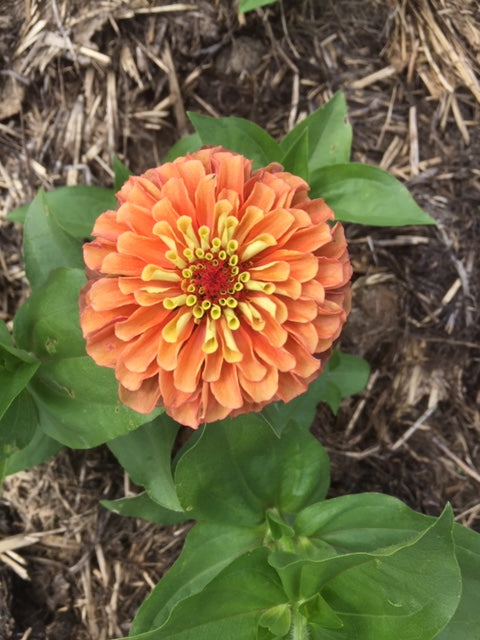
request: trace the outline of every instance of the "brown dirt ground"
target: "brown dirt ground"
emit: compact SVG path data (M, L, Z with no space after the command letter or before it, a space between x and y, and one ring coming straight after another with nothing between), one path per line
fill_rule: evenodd
M367 358L373 369L366 392L344 402L337 417L321 406L313 429L332 456L332 496L359 491L381 491L397 496L424 513L437 514L449 500L459 521L480 531L480 391L479 294L480 112L480 23L475 0L299 0L282 2L241 17L227 1L192 0L191 4L136 0L3 0L0 10L0 317L9 322L28 291L20 254L21 230L3 218L8 211L31 198L38 188L80 183L112 185L111 160L115 151L136 173L161 162L168 147L189 128L185 110L250 118L278 137L339 89L345 92L354 129L354 159L382 166L407 184L420 204L438 220L438 228L379 229L348 225L348 234L355 271L354 306L341 347ZM136 608L178 554L187 527L162 527L132 519L122 519L98 507L100 497L120 497L132 488L108 450L102 449L62 452L53 461L8 479L0 506L0 535L20 535L27 546L0 555L0 639L102 640L126 634Z

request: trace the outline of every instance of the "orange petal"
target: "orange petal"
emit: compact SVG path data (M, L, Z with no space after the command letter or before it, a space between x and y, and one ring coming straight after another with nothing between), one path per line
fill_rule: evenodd
M152 217L150 208L146 208L130 202L126 202L120 206L116 213L117 215L117 221L128 226L130 230L142 236L149 236L151 233L153 225L155 221Z
M95 311L100 311L118 308L124 305L131 304L135 302L134 296L130 294L125 295L120 291L117 278L101 278L93 283L87 294L87 299Z
M84 262L89 269L96 271L100 270L104 259L111 253L116 251L116 244L111 243L102 242L97 240L84 244L83 251Z
M160 397L160 392L156 375L148 380L144 381L140 389L131 392L120 384L119 387L119 397L121 402L138 413L147 414L153 411Z
M243 403L243 398L238 379L237 370L235 365L224 362L219 379L211 383L210 387L214 396L219 404L230 409L240 408Z
M186 215L195 218L195 210L194 205L190 197L185 183L179 178L172 178L166 182L162 189L162 196L168 199L174 210L180 215Z
M108 274L119 276L140 276L145 265L144 261L136 257L117 253L110 252L105 257L101 264L102 272Z
M86 351L98 365L113 368L119 356L119 354L126 344L115 337L113 325L109 325L98 331L87 336Z
M141 334L147 330L155 326L163 326L169 314L162 304L159 304L147 307L138 307L127 319L117 323L115 329L115 333L120 340L128 341Z
M175 385L179 390L187 392L193 392L197 388L201 374L205 359L205 354L202 348L205 341L205 324L197 326L188 340L184 344L179 354L177 368L174 372L174 381Z
M253 402L264 403L273 399L277 391L278 385L278 369L274 366L268 367L265 375L260 382L254 382L244 377L240 371L238 375L240 385L249 395Z
M123 349L118 358L129 371L140 373L144 373L152 362L156 361L156 356L158 351L160 330L154 327L128 343Z
M129 230L127 225L124 224L117 221L116 212L111 210L102 214L97 218L92 231L92 235L106 240L110 242L115 243L119 235L124 232Z
M164 255L164 247L155 236L150 238L138 235L130 231L122 234L117 241L117 245L119 252L134 256L140 259L146 264L152 263L157 264L161 261Z

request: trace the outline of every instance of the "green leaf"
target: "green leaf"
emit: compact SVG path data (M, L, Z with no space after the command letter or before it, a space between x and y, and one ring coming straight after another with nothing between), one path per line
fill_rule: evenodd
M120 160L115 154L113 158L114 182L114 191L117 192L119 191L132 173ZM115 205L106 208L115 208Z
M192 528L187 537L181 554L172 567L156 586L148 598L141 606L132 624L131 635L152 631L164 624L174 606L183 600L199 592L226 567L232 563L235 559L261 544L262 529L245 528L219 523L199 523Z
M48 203L42 188L29 206L25 221L23 245L26 275L33 289L38 288L45 283L52 271L59 267L74 267L83 268L83 262L81 244L65 232L57 223Z
M52 272L45 283L34 291L17 313L14 323L14 336L18 345L34 353L41 360L75 357L85 355L85 345L79 323L79 293L86 280L84 271L79 269L67 269L61 268Z
M4 415L16 397L21 393L37 370L40 364L38 360L25 351L6 345L0 344L0 418ZM5 432L2 436L0 432L0 442L7 443L3 438L9 438Z
M43 193L49 213L54 218L56 225L60 227L70 236L81 239L90 236L95 221L99 215L105 211L117 208L117 202L113 191L102 187L81 185L61 187L47 193ZM28 210L31 205L26 205L10 213L8 219L25 224Z
M457 608L461 593L461 576L455 556L452 532L453 523L451 509L447 508L441 517L414 538L399 544L367 553L348 553L322 559L298 559L291 555L273 553L269 561L278 571L285 589L291 600L303 601L319 593L343 624L343 628L317 635L323 638L367 640L378 638L385 640L418 640L420 628L422 640L430 640L445 626ZM316 615L314 625L324 627ZM364 517L363 523L368 527L368 519Z
M38 423L38 417L35 404L28 391L23 389L15 398L4 413L0 420L0 449L5 449L9 450L12 447L19 449L26 447L33 437ZM0 387L0 395L4 389ZM0 374L0 385L2 383Z
M278 0L240 0L239 7L239 12L244 13L268 5L273 4Z
M299 536L307 538L323 552L326 545L337 553L345 553L359 551L373 552L380 547L402 544L412 540L416 535L434 522L432 517L417 513L395 498L380 494L365 494L344 496L308 507L297 517L295 528ZM455 551L462 575L462 594L459 606L449 624L437 637L442 640L462 640L466 638L473 638L480 625L480 611L478 607L478 593L480 593L480 535L456 524L453 529Z
M39 425L37 425L33 436L29 443L22 449L11 454L6 462L5 475L10 475L36 466L44 462L54 456L63 447L60 443L45 434ZM36 420L38 423L38 415Z
M311 173L324 166L343 163L348 163L350 159L352 139L352 128L348 121L346 101L343 92L337 92L327 103L296 125L284 138L280 144L283 151L287 153L297 144L301 137L306 134L308 138L309 159L308 164Z
M439 635L435 636L436 640L467 640L475 638L480 628L480 609L479 605L480 583L480 534L457 524L453 528L456 554L462 576L462 594L460 603L452 619Z
M150 498L145 491L135 496L122 498L114 500L101 500L100 504L109 510L119 515L137 518L141 518L151 522L166 525L174 524L183 522L188 519L182 512L174 511L164 508Z
M304 129L303 131L293 143L282 158L281 163L286 171L301 177L307 182L309 181L309 147L308 130Z
M89 356L50 361L43 363L30 383L29 389L35 399L39 413L41 425L47 435L72 448L91 448L134 430L157 415L159 409L147 415L140 414L119 403L116 382L113 370L97 366Z
M232 562L197 594L178 602L167 621L159 628L140 636L133 635L130 640L208 640L217 639L240 640L255 639L259 620L263 614L274 607L285 602L285 595L275 572L267 563L268 550L264 548L259 548L243 555Z
M412 510L399 500L390 496L376 493L363 493L338 497L307 507L296 517L295 528L298 535L313 540L320 540L333 548L337 553L356 552L372 552L379 548L406 543L430 525L433 519Z
M12 346L13 342L11 334L5 322L1 319L0 320L0 344L8 346Z
M311 190L309 196L323 198L332 209L339 220L367 225L378 226L430 225L437 223L416 204L406 187L390 174L377 167L354 163L347 163L322 167L310 173Z
M165 162L171 162L177 158L177 157L181 157L199 150L203 143L198 133L194 133L184 137L174 144L169 151L166 157Z
M274 507L281 513L293 513L307 505L324 498L329 483L329 469L327 455L316 439L303 429L292 423L283 431L281 439L277 437L261 417L257 415L247 415L207 425L203 429L194 445L181 456L176 467L175 480L178 496L184 508L193 518L218 521L246 526L257 524L265 520L265 510Z
M282 153L279 145L267 132L257 125L247 120L235 117L219 118L214 118L190 112L188 116L204 145L220 145L225 148L243 155L252 160L254 168L264 167L270 163L281 159Z
M322 374L310 384L306 392L288 403L278 402L272 403L263 409L262 414L269 423L273 425L276 432L280 433L287 423L292 420L306 429L310 428L315 417L317 407L320 402L327 402L335 414L338 409L341 399L362 391L366 386L370 373L370 367L364 359L334 350L333 354L327 363Z
M125 435L108 442L108 446L123 467L135 483L144 487L149 497L158 504L166 509L183 513L173 482L171 457L172 449L179 428L179 424L164 414L142 426L133 433Z

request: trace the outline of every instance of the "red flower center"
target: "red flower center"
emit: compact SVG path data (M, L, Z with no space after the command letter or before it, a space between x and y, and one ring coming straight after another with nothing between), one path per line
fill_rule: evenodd
M191 281L194 285L199 296L203 299L207 299L212 302L217 303L221 297L234 294L235 290L234 286L237 278L233 275L231 266L225 261L220 261L215 258L211 260L204 259L189 267L194 272Z

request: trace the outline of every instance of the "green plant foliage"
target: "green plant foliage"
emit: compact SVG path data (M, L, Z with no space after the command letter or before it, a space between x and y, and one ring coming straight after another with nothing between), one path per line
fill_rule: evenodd
M370 367L364 359L335 350L326 365L322 374L314 381L310 385L306 392L286 404L282 402L271 403L263 409L262 414L272 427L279 435L291 419L306 429L310 429L315 416L317 405L321 402L326 402L335 414L338 410L341 399L361 392L366 386L370 373Z
M215 577L203 590L187 599L181 600L173 610L166 624L148 633L132 637L139 640L161 640L165 639L186 640L210 640L214 638L227 638L231 640L245 640L256 637L259 615L284 602L285 596L276 572L268 565L268 551L263 548L258 548L237 558Z
M437 519L415 513L398 500L378 494L360 494L323 501L325 487L315 495L314 485L326 483L322 449L302 428L291 423L278 439L256 416L209 425L179 460L175 476L178 495L187 512L201 520L192 530L180 558L141 607L132 627L131 637L137 640L164 638L205 640L226 635L233 640L289 638L328 640L418 640L418 630L422 629L422 640L432 640L452 620L450 628L464 632L478 624L479 612L471 606L480 581L478 567L480 536L453 524L450 508ZM473 566L459 569L454 550ZM459 602L464 617L454 615Z
M113 371L96 365L90 357L85 356L44 362L30 383L29 388L36 402L42 427L47 435L72 448L91 448L134 430L158 414L158 409L148 415L139 414L123 405L118 398L117 385Z
M174 606L183 600L199 592L226 567L237 559L260 545L264 533L262 528L236 526L215 522L198 524L188 533L182 553L163 579L159 582L145 602L141 606L132 625L131 636L137 634L154 630L164 624Z
M268 5L275 3L278 0L240 0L239 5L239 10L242 14L252 10Z
M346 100L343 93L338 92L329 101L295 126L283 139L280 144L282 150L285 154L282 163L299 149L298 145L303 136L307 136L308 146L308 170L312 173L325 166L349 162L351 153L352 135L352 128L348 121ZM297 173L306 179L303 173Z
M32 415L32 422L34 426L36 425L34 434L28 444L21 449L10 454L5 465L5 475L10 475L18 472L22 470L29 469L44 462L54 456L62 448L62 444L46 435L38 423L38 413L35 409L35 419Z
M43 286L35 290L16 314L14 325L14 336L17 344L26 350L32 352L42 361L63 358L81 357L85 355L84 341L79 324L79 296L81 288L86 282L84 271L79 269L69 269L61 268L52 272Z
M18 349L7 344L0 344L0 418L4 415L16 397L21 393L37 370L40 364L38 360L22 349Z
M165 161L170 162L174 160L178 157L184 156L190 153L197 151L203 144L203 143L198 133L193 133L193 134L186 136L173 145L169 151L166 157Z
M148 496L159 505L182 516L183 510L178 499L174 485L171 468L171 457L172 449L179 427L177 423L163 413L151 422L143 425L133 433L125 435L108 442L108 446L123 467L135 483L144 487Z
M431 225L436 222L417 205L407 189L389 173L377 167L354 163L346 163L322 167L310 173L311 197L322 197L335 213L337 218L343 221L375 226Z
M186 512L196 519L217 521L230 524L241 523L245 526L256 525L264 520L266 508L274 508L283 513L295 512L307 505L324 498L329 482L329 469L328 458L324 450L312 435L292 422L279 439L260 415L246 415L205 426L200 436L193 446L180 457L176 467L175 482L180 502Z
M454 615L445 628L436 636L437 640L474 640L480 628L480 610L478 605L480 589L480 534L456 524L453 529L457 560L462 574L462 594L460 603Z
M150 498L146 492L142 492L137 495L113 500L101 500L100 504L109 510L119 515L137 518L141 518L151 522L167 525L183 522L188 519L186 515L181 512L166 509Z
M0 422L0 458L8 457L13 451L26 447L33 437L38 423L38 418L35 404L27 390L23 389L15 398L1 417ZM0 374L0 385L2 383Z
M118 192L126 181L127 181L130 175L132 175L131 171L121 162L119 158L115 155L113 158L114 182L114 191ZM115 208L114 206L110 206L107 208Z
M301 177L307 182L309 181L309 142L308 129L304 129L303 131L293 142L282 158L281 163L286 171Z
M242 154L246 157L252 159L254 168L263 167L274 161L280 161L282 154L279 144L265 131L257 125L245 119L233 117L221 118L214 118L190 112L188 115L202 143L206 145L220 145L232 151Z
M90 235L96 218L104 211L116 208L116 200L113 190L101 187L82 185L60 187L47 193L43 193L48 210L55 220L56 225L63 229L67 234L75 238L85 238ZM31 205L27 204L9 213L7 219L25 224L27 212Z
M25 220L23 246L26 273L33 290L45 283L53 270L60 267L74 267L83 268L83 262L81 244L58 225L47 202L47 200L42 188L28 208Z

